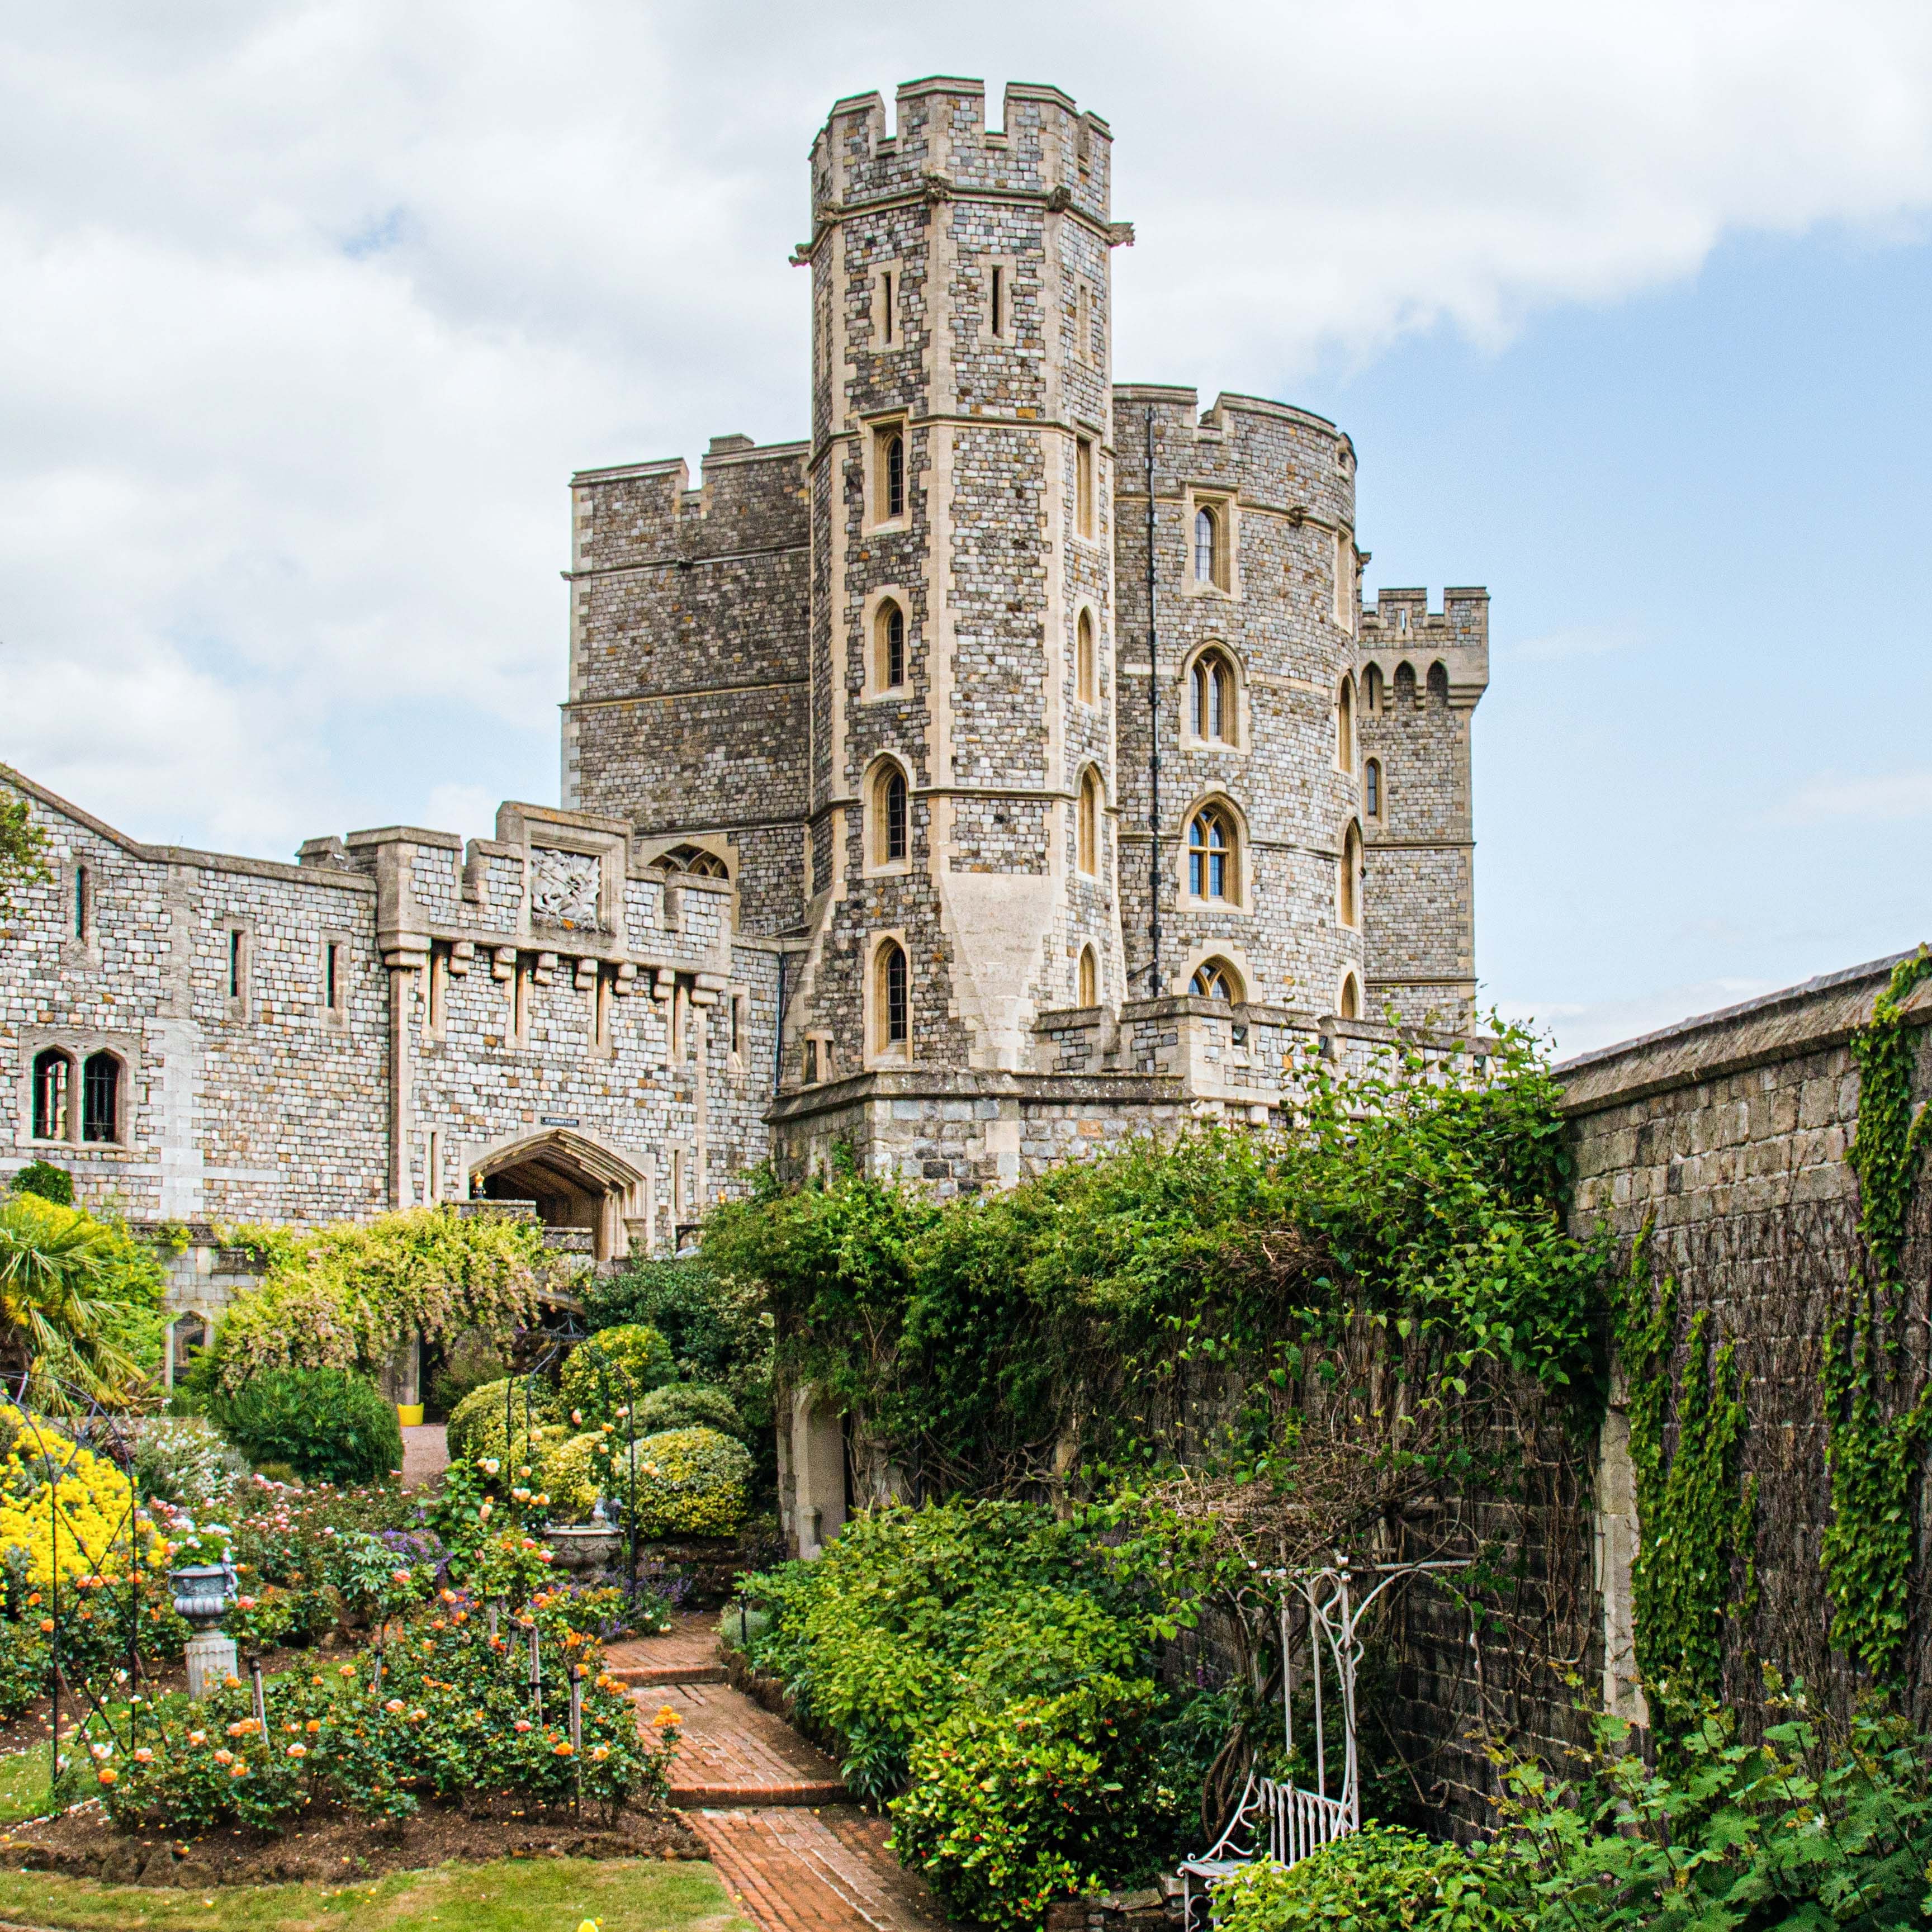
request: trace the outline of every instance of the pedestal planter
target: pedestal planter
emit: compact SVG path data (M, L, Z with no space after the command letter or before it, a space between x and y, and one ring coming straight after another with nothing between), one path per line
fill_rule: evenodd
M544 1532L544 1540L554 1552L556 1568L578 1575L608 1571L618 1563L626 1540L619 1529L604 1523L551 1528Z
M185 1658L190 1698L198 1700L222 1687L230 1676L238 1676L238 1658L234 1640L212 1628L236 1602L237 1576L231 1566L221 1564L185 1566L170 1573L175 1608L194 1631L186 1647Z

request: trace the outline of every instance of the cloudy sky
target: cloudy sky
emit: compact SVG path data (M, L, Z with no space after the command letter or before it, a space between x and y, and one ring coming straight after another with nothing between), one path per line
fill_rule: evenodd
M500 796L553 800L564 664L566 478L574 467L700 451L712 434L800 434L806 379L806 286L784 256L807 230L805 154L832 99L934 71L1052 82L1108 117L1117 134L1116 208L1140 238L1117 256L1117 374L1281 396L1339 418L1358 442L1369 585L1486 582L1495 598L1492 689L1477 716L1480 968L1491 998L1579 1049L1932 935L1926 536L1932 470L1932 10L1916 4L681 4L649 0L178 0L169 5L0 8L0 756L141 837L286 857L305 836L399 820L483 832Z

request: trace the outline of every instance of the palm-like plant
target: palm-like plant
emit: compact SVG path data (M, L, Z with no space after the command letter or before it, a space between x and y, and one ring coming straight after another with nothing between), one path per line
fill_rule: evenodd
M110 1408L127 1406L142 1375L138 1365L113 1337L118 1304L101 1292L112 1258L112 1232L86 1214L29 1196L15 1195L0 1202L0 1358L11 1378L26 1374L27 1401L44 1412L65 1412L88 1400Z

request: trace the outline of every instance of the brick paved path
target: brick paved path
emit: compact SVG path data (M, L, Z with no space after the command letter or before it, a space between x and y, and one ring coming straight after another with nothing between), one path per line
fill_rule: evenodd
M886 1847L887 1825L848 1803L835 1764L776 1716L725 1683L716 1648L716 1617L682 1615L669 1635L611 1646L606 1657L613 1672L632 1687L642 1723L667 1704L679 1713L682 1738L671 1779L671 1798L705 1844L735 1901L765 1932L945 1932L945 1921L923 1886L901 1869Z

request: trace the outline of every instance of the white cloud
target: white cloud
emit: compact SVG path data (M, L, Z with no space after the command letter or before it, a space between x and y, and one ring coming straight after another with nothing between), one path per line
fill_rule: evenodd
M1932 817L1932 772L1909 772L1860 778L1825 776L1814 780L1799 790L1780 818L1792 824L1814 824L1828 820L1900 821Z
M0 48L0 754L139 832L283 854L305 832L359 819L362 795L387 783L399 720L550 739L563 682L564 481L574 466L698 450L712 432L795 435L804 421L805 280L783 258L807 226L805 149L832 98L934 70L1051 78L1110 118L1118 136L1117 212L1140 231L1120 266L1117 365L1124 376L1264 387L1333 352L1363 360L1407 332L1444 324L1496 341L1539 304L1606 300L1694 271L1724 234L1843 221L1894 234L1932 202L1932 14L1916 5L1403 4L1234 5L1200 22L1152 2L952 10L746 4L701 9L610 0L291 0L267 9L228 0L82 4L10 13ZM398 806L488 776L412 769Z
M1722 977L1664 988L1631 997L1586 1003L1527 1000L1498 1003L1501 1017L1522 1024L1553 1042L1557 1058L1566 1058L1610 1046L1776 991L1780 982L1754 978Z

